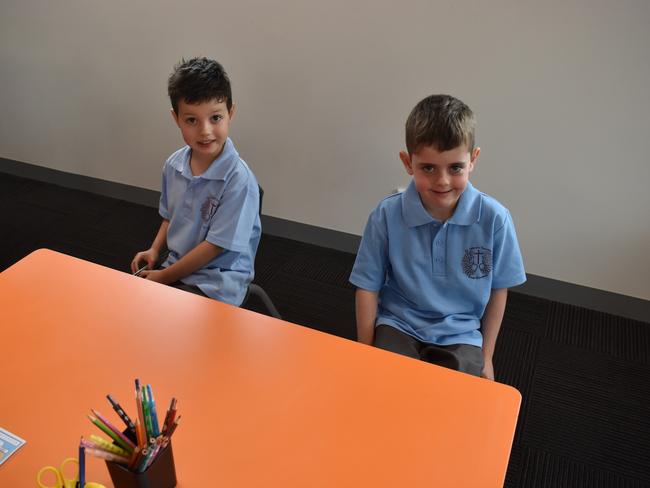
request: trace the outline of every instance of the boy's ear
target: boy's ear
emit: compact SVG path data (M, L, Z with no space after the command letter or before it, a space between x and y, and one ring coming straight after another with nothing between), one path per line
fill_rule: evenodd
M409 175L413 175L412 163L408 154L406 151L400 151L399 155L402 162L406 170Z
M472 152L470 156L470 167L469 172L473 171L475 165L479 155L481 151L480 147L476 147Z
M237 104L233 103L229 112L229 118L231 122L236 112L236 105Z
M172 107L170 110L173 119L176 124L179 125L178 118L178 117L176 113Z

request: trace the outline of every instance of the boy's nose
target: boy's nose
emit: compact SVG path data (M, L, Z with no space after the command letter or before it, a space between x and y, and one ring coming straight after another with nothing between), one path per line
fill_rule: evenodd
M449 178L447 174L443 172L440 172L435 179L435 183L439 186L445 186L449 184Z

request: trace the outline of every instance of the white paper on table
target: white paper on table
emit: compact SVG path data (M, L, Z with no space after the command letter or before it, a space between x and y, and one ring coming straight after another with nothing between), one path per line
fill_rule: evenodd
M27 442L19 437L0 427L0 466L17 450Z

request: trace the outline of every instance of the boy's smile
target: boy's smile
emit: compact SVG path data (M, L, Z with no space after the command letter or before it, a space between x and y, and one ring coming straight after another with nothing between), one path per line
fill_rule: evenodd
M480 152L480 148L475 148L471 154L465 144L446 151L438 151L434 146L424 146L410 156L404 151L400 152L400 157L408 174L413 176L416 187L423 205L432 217L439 220L446 220L452 216L461 195L465 189L469 180L469 174L473 171L476 160Z
M225 101L213 100L190 105L182 99L178 104L178 115L172 110L173 117L180 129L185 142L192 150L191 165L194 173L199 174L206 170L213 161L220 155L229 133L229 128L235 109L234 105L229 112ZM193 170L197 169L198 173Z

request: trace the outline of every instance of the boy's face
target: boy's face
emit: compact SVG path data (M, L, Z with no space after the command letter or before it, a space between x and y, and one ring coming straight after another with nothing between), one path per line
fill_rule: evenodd
M225 99L221 102L213 100L196 104L189 104L182 100L178 104L178 115L172 110L172 116L180 129L185 143L192 148L192 157L201 162L209 164L220 155L228 136L230 124L235 112L235 105L228 111Z
M476 160L480 152L480 148L475 148L472 154L464 144L453 149L442 152L431 146L424 146L410 156L404 151L400 152L400 157L408 174L413 176L415 185L425 209L436 219L445 220L452 216L461 195L465 189L469 180L469 174L473 171Z

